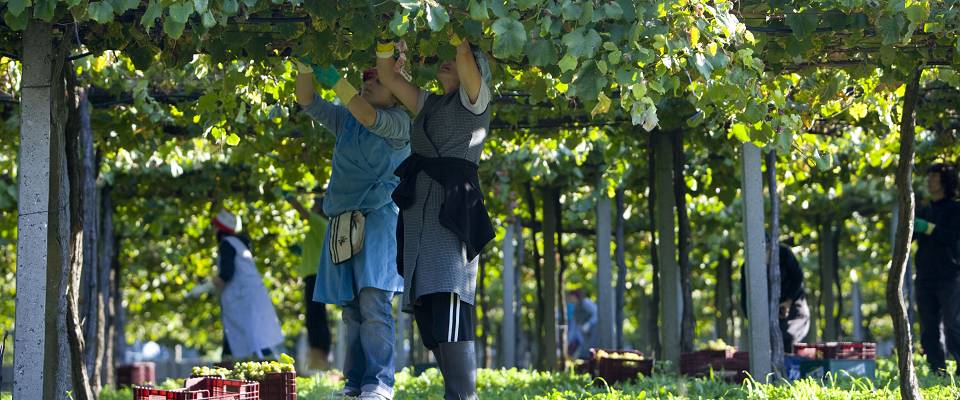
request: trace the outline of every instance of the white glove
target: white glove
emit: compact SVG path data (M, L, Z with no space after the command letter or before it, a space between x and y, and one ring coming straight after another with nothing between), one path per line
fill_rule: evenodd
M197 285L187 293L186 298L191 298L198 297L203 294L213 291L215 287L212 281L208 280L203 283L198 285Z

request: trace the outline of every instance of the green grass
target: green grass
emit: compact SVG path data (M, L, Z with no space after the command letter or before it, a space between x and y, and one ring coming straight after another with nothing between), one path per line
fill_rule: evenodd
M497 400L610 400L673 399L794 399L798 400L819 399L830 400L899 399L894 362L890 360L879 360L877 380L859 379L844 376L823 382L809 379L791 383L763 384L748 382L743 385L733 385L708 379L691 379L657 374L628 385L609 387L598 381L592 381L589 376L562 372L544 373L527 370L481 370L478 375L480 399ZM442 399L442 378L437 370L430 370L418 377L413 376L406 370L397 374L396 400ZM917 370L925 399L950 400L960 399L960 385L951 379L932 376L926 367L920 366ZM320 400L335 399L334 394L342 385L335 375L298 379L298 400ZM132 400L130 389L104 392L101 400ZM0 400L10 400L10 394L0 394Z

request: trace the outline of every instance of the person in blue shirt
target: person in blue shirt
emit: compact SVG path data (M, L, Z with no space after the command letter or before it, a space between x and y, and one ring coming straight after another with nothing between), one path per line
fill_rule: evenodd
M330 254L330 228L326 233L319 263L313 301L342 306L342 318L346 325L347 354L344 368L347 381L341 395L362 399L391 400L394 394L394 322L392 312L392 298L403 290L403 282L396 268L396 228L399 209L390 197L399 180L393 171L410 153L410 117L397 106L397 99L380 83L374 70L365 71L361 94L332 66L320 68L297 62L296 97L304 112L335 136L331 175L323 205L323 213L331 218L358 210L365 215L364 236L361 250L344 262L335 265ZM323 86L334 90L339 100L339 105L324 100L314 90L314 77Z

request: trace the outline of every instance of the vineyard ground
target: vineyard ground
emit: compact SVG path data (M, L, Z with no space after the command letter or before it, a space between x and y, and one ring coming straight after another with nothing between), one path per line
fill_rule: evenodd
M601 383L593 383L589 376L569 373L544 373L528 370L481 370L478 379L481 399L511 400L562 400L719 399L899 399L893 358L879 360L877 380L842 378L833 381L821 382L810 379L786 384L771 385L748 382L741 385L734 385L707 379L690 379L657 374L628 385L609 388ZM434 368L415 378L406 370L397 374L396 400L442 399L443 392L441 375ZM952 400L960 399L960 384L954 379L933 376L920 359L918 363L920 381L925 399ZM319 400L336 399L335 392L341 387L338 374L298 379L298 400ZM104 392L100 400L130 400L133 396L128 389ZM2 393L0 400L10 400L10 393ZM177 385L174 381L166 385Z

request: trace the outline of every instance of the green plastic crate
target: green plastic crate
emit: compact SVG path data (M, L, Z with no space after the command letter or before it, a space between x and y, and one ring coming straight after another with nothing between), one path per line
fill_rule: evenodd
M824 378L829 373L834 377L847 375L874 379L876 370L876 360L805 360L800 363L800 372L802 377Z

